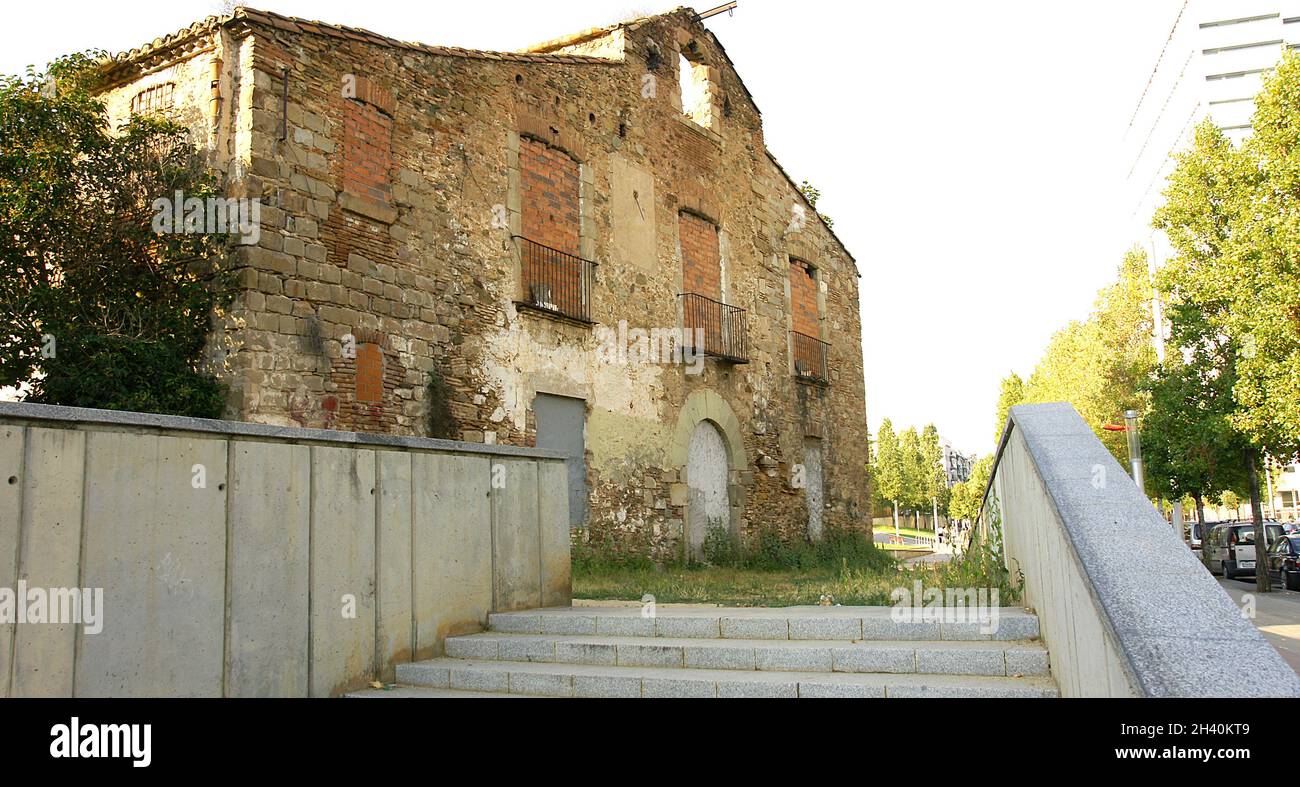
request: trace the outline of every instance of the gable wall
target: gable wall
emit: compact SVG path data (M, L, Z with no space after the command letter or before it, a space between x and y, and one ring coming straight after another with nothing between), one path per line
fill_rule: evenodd
M428 433L429 373L437 372L463 439L524 445L536 442L532 400L539 392L581 398L588 403L587 441L593 537L659 556L672 555L686 528L686 477L671 457L671 442L690 395L707 389L725 401L745 449L730 476L734 526L750 537L766 526L796 538L806 526L805 495L790 485L808 437L823 438L828 525L869 526L865 472L867 449L856 266L764 152L760 117L705 30L680 14L657 18L581 48L623 58L611 64L529 63L440 56L253 25L226 62L225 99L234 105L212 154L236 158L234 191L261 196L262 237L235 257L241 295L213 341L232 389L228 416L253 422L423 435ZM591 320L601 327L558 321L521 309L521 271L515 235L523 234L524 162L538 139L579 164L579 255L598 263L592 283ZM608 331L681 327L682 211L717 225L722 299L747 311L748 366L708 361L702 375L687 374L680 365L611 363L601 349ZM831 343L829 386L807 386L793 380L789 259L793 253L819 268L820 337ZM676 53L694 41L691 59L711 65L720 111L713 129L703 129L682 116ZM351 342L362 347L364 399L382 386L380 401L361 401ZM662 54L658 72L646 69L651 42Z

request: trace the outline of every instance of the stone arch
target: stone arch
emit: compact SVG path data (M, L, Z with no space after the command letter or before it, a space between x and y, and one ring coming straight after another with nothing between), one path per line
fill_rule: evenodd
M707 389L698 391L690 396L680 412L666 456L665 470L679 472L680 488L674 497L685 502L684 541L688 547L702 543L703 534L709 523L691 522L688 466L692 439L701 423L708 423L715 427L725 448L728 473L727 481L729 509L728 525L734 535L738 531L744 514L745 491L742 482L742 473L746 471L749 463L743 440L740 421L725 400L715 392Z

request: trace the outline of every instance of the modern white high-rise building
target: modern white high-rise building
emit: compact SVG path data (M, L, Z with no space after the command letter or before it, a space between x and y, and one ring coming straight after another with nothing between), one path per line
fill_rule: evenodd
M1208 116L1238 144L1250 134L1255 99L1264 78L1288 48L1300 48L1300 0L1186 0L1170 21L1170 34L1158 52L1153 52L1154 66L1146 77L1124 135L1124 208L1129 212L1130 242L1146 249L1154 268L1161 266L1171 253L1163 234L1151 228L1152 216L1162 203L1166 182L1174 167L1174 155L1190 143L1195 127Z
M1173 157L1191 143L1195 127L1208 116L1238 145L1251 134L1255 100L1265 76L1273 69L1287 49L1300 49L1300 0L1185 0L1172 19L1169 36L1155 57L1155 64L1135 105L1125 135L1124 208L1129 211L1130 242L1147 250L1153 272L1173 255L1166 236L1150 225L1156 210L1163 204L1167 180L1176 163ZM1294 518L1300 511L1300 466L1293 466L1285 473L1272 503L1279 511L1289 509ZM1154 339L1163 358L1163 328L1158 328ZM1164 325L1158 300L1153 306L1156 326Z

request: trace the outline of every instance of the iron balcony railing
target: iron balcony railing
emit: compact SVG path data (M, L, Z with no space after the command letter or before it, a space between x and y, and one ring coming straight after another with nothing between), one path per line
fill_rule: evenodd
M828 356L829 344L813 337L792 331L795 375L799 380L824 385L829 383L828 364Z
M686 345L694 348L697 352L736 364L745 364L749 362L747 350L747 311L698 294L688 293L679 296L683 303L683 325Z
M595 276L596 263L558 250L521 236L514 236L519 248L521 265L522 293L519 305L586 323L592 323L592 289Z

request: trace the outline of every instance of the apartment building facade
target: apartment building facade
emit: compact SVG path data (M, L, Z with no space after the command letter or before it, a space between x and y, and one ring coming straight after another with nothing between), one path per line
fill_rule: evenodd
M1163 265L1173 253L1165 234L1151 227L1152 218L1163 203L1167 180L1176 165L1175 155L1190 144L1196 126L1209 117L1237 144L1250 135L1255 96L1260 92L1262 81L1288 49L1300 48L1300 0L1185 0L1177 10L1166 40L1154 55L1155 64L1144 85L1124 134L1125 159L1121 195L1129 226L1130 241L1147 252L1153 271ZM1157 350L1163 355L1164 334L1158 329L1156 338ZM1156 324L1161 324L1160 306L1156 304Z
M1153 273L1174 255L1165 233L1151 226L1152 217L1164 201L1163 192L1176 164L1175 155L1189 145L1195 128L1208 117L1238 146L1251 135L1256 96L1264 79L1286 51L1300 49L1300 0L1183 0L1134 111L1124 137L1127 154L1123 204L1129 211L1131 241L1146 250ZM1158 300L1154 305L1157 350L1163 358L1166 329ZM1284 506L1288 498L1294 509L1296 500L1279 494ZM1299 464L1291 469L1291 478L1300 468Z
M209 342L214 366L231 387L227 417L252 422L552 448L570 456L570 517L582 537L663 559L698 550L711 527L748 539L769 528L788 539L818 538L827 527L870 528L865 472L867 439L857 264L764 146L760 111L718 41L690 8L591 30L518 52L484 52L403 42L365 31L240 8L123 55L107 68L103 96L115 122L141 111L163 111L187 124L234 197L257 198L262 206L259 238L235 253L236 299Z
M973 466L973 458L957 451L948 440L944 439L941 441L942 457L942 464L948 488L951 488L957 484L969 481Z

